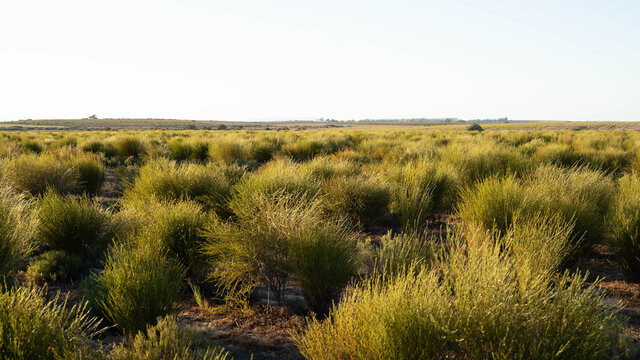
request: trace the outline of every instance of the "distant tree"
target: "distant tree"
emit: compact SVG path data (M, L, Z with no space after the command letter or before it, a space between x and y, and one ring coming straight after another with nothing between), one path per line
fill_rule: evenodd
M480 132L484 130L480 125L481 124L474 123L467 127L466 131L478 131Z
M221 124L216 128L219 130L226 130L227 128L227 126L223 124Z
M87 119L91 119L93 120L98 119L97 115L95 114L92 115L88 117L87 118Z

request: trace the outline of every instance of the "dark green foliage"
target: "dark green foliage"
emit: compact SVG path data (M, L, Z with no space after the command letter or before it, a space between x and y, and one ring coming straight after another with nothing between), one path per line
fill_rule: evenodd
M84 157L73 160L73 167L77 170L78 176L78 183L81 189L88 194L95 195L100 190L104 182L106 174L106 170L105 167L99 159L88 157Z
M41 283L49 280L54 281L66 281L76 279L86 270L87 265L84 259L78 255L73 254L69 254L61 250L51 250L42 254L29 265L26 275L28 280L33 283Z
M468 131L476 131L480 132L484 131L484 130L480 124L476 123L470 125L465 129Z
M640 281L640 180L637 175L628 175L618 180L618 193L615 199L609 215L609 228L611 233L610 242L615 253L617 259L629 276Z
M172 260L164 254L163 250L146 244L140 244L136 246L117 245L112 251L105 262L105 268L101 273L92 275L84 284L85 293L92 307L99 312L110 322L126 333L134 334L138 331L143 330L150 324L155 323L157 317L165 315L172 309L173 303L179 299L184 276L184 272L177 262Z
M23 196L15 194L12 190L7 187L2 187L0 190L0 276L5 275L8 271L19 269L23 264L34 248L35 220L32 214L32 202L28 200Z
M114 236L114 228L111 214L96 203L86 197L76 198L63 196L49 191L40 201L38 215L39 219L38 236L39 241L49 249L56 250L62 250L71 255L77 255L88 263L92 263L101 258L106 248Z
M385 182L377 178L352 176L353 177L338 177L330 180L324 183L324 193L326 193L326 208L333 216L346 216L355 224L363 226L372 226L378 218L388 213L391 194L389 187Z

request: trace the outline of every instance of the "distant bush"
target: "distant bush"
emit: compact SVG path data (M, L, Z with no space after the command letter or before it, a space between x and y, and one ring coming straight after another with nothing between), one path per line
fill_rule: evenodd
M175 359L186 360L231 360L231 356L222 348L213 344L203 343L197 340L196 336L190 331L180 327L175 317L166 316L158 322L155 326L147 327L146 332L140 332L125 343L115 346L109 357L114 360L136 360L140 359L153 360ZM206 349L202 350L198 349L206 346Z
M19 360L42 359L47 359L86 358L93 350L88 339L99 332L99 322L94 318L90 318L84 302L68 308L67 299L61 299L57 296L49 302L40 289L17 287L0 292L0 353L2 358Z
M135 158L139 158L146 154L147 148L145 144L141 139L130 135L117 138L116 139L113 144L117 150L118 156L125 158L131 157Z
M467 248L457 245L444 253L432 268L421 266L383 280L377 277L350 291L325 321L312 320L304 332L294 335L294 340L303 356L309 359L339 359L352 358L375 359L438 359L447 357L465 359L513 358L524 359L610 359L623 355L631 344L629 333L621 332L623 319L614 313L595 286L585 284L585 278L581 276L571 278L567 275L551 284L535 275L525 276L518 273L518 263L499 248L489 245Z
M19 157L12 159L6 164L4 171L5 179L13 188L19 192L28 192L34 195L40 195L46 192L49 187L61 193L69 193L78 189L77 173L74 169L61 161L51 156L43 155L24 155Z
M38 215L39 220L38 231L38 240L50 250L62 250L71 255L77 255L89 263L98 261L114 236L114 226L111 213L103 209L100 205L85 197L77 199L57 194L49 191L40 201Z
M480 132L484 131L484 130L480 124L476 123L470 125L465 129L468 131L476 131Z
M5 186L0 188L0 276L5 275L8 271L20 268L25 262L28 256L31 254L34 247L34 238L36 226L35 218L32 214L32 203L23 196L15 194L12 190Z
M615 253L616 257L626 272L635 279L640 279L640 178L636 175L627 175L618 180L618 192L613 203L608 219L609 228L611 233L610 243Z
M355 241L342 223L323 219L320 200L310 200L281 192L272 194L255 193L252 199L245 198L232 204L232 209L237 218L237 222L219 222L209 227L205 252L209 257L213 266L213 276L218 279L228 293L228 300L233 301L242 300L261 282L266 283L279 301L282 301L286 285L292 274L297 276L312 308L316 311L323 312L355 272Z
M82 190L88 194L93 195L97 194L101 188L105 180L106 172L105 166L103 164L99 159L86 156L77 158L72 161L72 167L75 168L78 174L78 184Z
M105 262L105 269L99 274L93 274L83 285L84 291L92 307L98 311L110 322L126 333L132 334L145 329L147 325L155 323L157 317L166 315L171 310L173 303L179 299L184 272L177 262L170 259L159 249L146 245L137 246L117 245Z

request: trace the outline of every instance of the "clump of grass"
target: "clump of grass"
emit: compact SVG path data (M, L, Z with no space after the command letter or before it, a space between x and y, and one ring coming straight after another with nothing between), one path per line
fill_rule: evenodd
M77 158L72 161L72 167L78 172L78 184L83 191L91 195L97 194L104 182L106 174L106 169L102 162L98 159L94 157L85 156Z
M20 268L24 263L34 248L34 238L36 226L36 220L32 214L33 203L23 196L15 194L9 187L0 187L0 275L5 275L8 271Z
M250 150L245 142L239 141L236 139L227 139L214 142L209 146L209 155L211 159L215 161L229 164L234 163L241 163L246 162L249 158L249 152Z
M552 284L538 275L522 276L518 274L518 263L498 246L486 244L478 247L453 246L444 252L432 267L418 266L385 279L376 277L351 290L325 321L311 320L305 331L294 335L294 341L303 355L309 359L333 359L356 358L376 359L455 358L484 359L491 358L544 359L558 358L577 359L609 359L623 355L631 343L629 335L619 333L624 320L604 302L604 297L594 285L587 285L585 277L566 275Z
M126 244L116 245L105 262L105 269L99 274L94 274L82 285L92 307L98 311L110 322L126 333L134 334L138 331L145 329L148 324L153 324L158 316L165 316L172 308L173 303L179 299L184 275L184 271L177 262L167 257L162 250L149 245L132 246Z
M140 158L147 153L147 147L145 143L139 138L131 135L127 135L115 139L113 144L117 150L118 156L125 158Z
M260 283L266 283L279 301L283 300L284 290L292 275L296 275L313 310L323 312L354 273L356 268L355 259L355 240L342 223L322 218L321 202L316 199L310 200L281 192L273 194L255 193L252 199L244 199L232 203L232 209L237 217L237 222L219 222L211 226L207 234L208 241L205 246L205 253L210 258L213 268L212 276L218 279L228 293L228 301L241 301Z
M111 213L87 197L76 198L64 196L50 191L40 200L38 214L39 222L37 235L40 242L51 250L62 250L71 255L77 255L89 263L94 262L102 257L104 251L114 236L114 226Z
M68 307L66 298L62 299L57 296L49 302L40 289L23 287L15 287L0 293L0 353L2 358L19 360L40 359L56 359L89 356L92 350L88 340L99 332L99 321L89 316L85 303L81 303Z
M115 346L110 355L113 360L135 360L139 359L154 360L170 359L191 360L232 360L230 354L221 347L198 339L194 333L186 329L180 327L176 318L171 316L166 316L153 326L147 327L146 332L140 332L125 343ZM201 347L207 348L200 350Z
M167 143L167 147L169 151L170 158L177 161L191 160L204 161L207 159L209 150L209 144L202 142L187 142L183 140L179 139L175 139Z
M635 175L626 175L618 180L618 192L614 200L608 219L608 223L611 235L609 242L614 250L617 258L623 268L629 275L635 279L640 279L640 190L640 178Z
M572 167L577 165L584 164L582 156L569 145L563 144L549 144L538 148L533 156L538 161L566 167Z
M297 139L293 141L282 145L281 150L282 154L289 157L295 161L305 161L309 160L322 153L324 149L324 145L320 141L313 139Z
M77 172L73 168L52 156L46 155L37 155L32 154L21 156L10 160L6 165L4 169L4 176L7 182L18 192L28 192L34 195L40 195L46 192L48 188L54 189L60 193L68 193L73 192L78 189Z
M380 179L372 177L356 176L352 177L336 177L324 183L323 186L325 197L325 206L329 213L335 216L344 216L354 223L360 226L372 226L377 219L388 213L390 200L390 190L388 185Z
M401 167L394 167L387 175L392 184L392 196L391 211L399 217L405 231L412 232L419 232L425 225L428 218L439 212L449 210L453 198L455 180L447 171L433 162L425 159L409 163Z
M32 153L39 154L44 150L43 145L39 142L35 140L24 140L21 145L22 149L26 152L30 152Z
M32 262L27 269L26 276L29 282L39 284L49 280L54 281L65 281L77 278L86 270L87 264L83 258L77 255L68 253L61 250L51 250L42 254Z
M231 192L231 188L242 176L242 170L236 167L219 165L178 164L167 160L153 160L144 165L140 170L139 174L125 194L126 199L148 199L153 197L166 201L186 199L196 201L216 211L220 214L226 214L226 204Z

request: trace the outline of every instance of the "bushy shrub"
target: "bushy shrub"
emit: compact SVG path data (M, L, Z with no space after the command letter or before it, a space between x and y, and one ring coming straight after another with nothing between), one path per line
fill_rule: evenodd
M143 141L139 138L131 135L127 135L122 137L116 138L113 144L117 150L118 156L125 158L131 157L135 158L139 158L146 154L147 150L147 147Z
M375 221L389 211L390 193L389 186L382 180L377 178L360 176L355 176L351 177L336 177L324 183L324 188L326 208L331 215L339 217L346 217L355 224L362 226L371 226Z
M99 332L99 322L94 318L90 318L84 302L68 308L66 299L61 299L57 296L49 302L41 291L34 288L17 287L0 293L0 357L4 359L26 360L37 359L62 359L76 357L81 358L89 357L92 350L88 339Z
M157 317L166 315L171 310L173 303L179 299L184 272L177 262L167 257L162 250L149 245L130 246L125 244L116 246L105 262L105 269L99 274L93 274L83 285L84 291L92 307L98 311L110 322L124 332L133 334L146 328L148 324L154 323Z
M273 194L255 193L252 198L232 203L232 209L237 217L237 222L218 222L209 228L205 250L213 266L213 276L219 280L225 289L229 292L230 300L241 299L250 293L256 285L262 282L267 284L278 300L282 300L287 282L292 275L296 275L313 309L321 313L355 272L355 240L341 222L323 219L320 201L315 199L309 200L281 192Z
M46 192L48 188L54 189L60 193L67 193L75 191L78 187L77 180L77 172L71 167L59 160L51 156L45 155L24 155L13 159L8 162L4 170L4 175L7 182L18 192L28 192L34 195L40 195Z
M167 143L167 147L169 151L170 157L171 159L179 161L188 160L192 160L205 161L208 156L209 145L207 143L199 142L187 142L179 139L175 139Z
M166 160L153 160L144 165L131 187L125 192L125 198L140 199L148 199L153 197L166 201L185 199L196 201L216 211L220 214L226 214L226 204L231 192L231 187L242 177L242 170L234 166L216 165L180 164Z
M245 142L231 139L212 142L209 148L209 155L212 160L228 164L240 162L241 163L247 161L249 158L249 148Z
M97 194L104 182L106 174L106 169L102 162L97 158L85 156L72 160L72 167L75 168L78 174L78 184L82 190L88 194Z
M87 197L83 197L78 199L61 195L54 192L49 192L40 200L38 214L39 221L38 230L38 240L49 249L56 250L62 250L71 255L77 255L89 263L94 262L102 257L104 251L114 236L114 226L110 212L104 209L98 204Z
M232 360L231 356L222 348L218 346L198 340L195 335L190 331L180 327L176 318L171 316L167 316L162 319L154 326L147 327L146 332L140 332L125 343L115 346L110 355L113 360L136 360L140 359L153 360L177 359L182 360ZM198 349L206 346L206 349L200 350Z
M30 152L34 153L39 154L43 151L43 146L38 141L34 140L27 140L22 142L22 149L26 152Z
M480 132L484 131L484 130L480 124L476 123L470 125L465 129L468 131L476 131Z
M390 231L376 242L369 241L359 244L359 250L365 266L364 271L372 274L389 276L394 275L419 264L429 264L433 259L435 255L433 244L436 243L435 239L423 232L423 233L414 231L410 233L401 233L393 235Z
M618 180L618 192L615 198L608 218L608 222L611 235L609 242L614 250L616 257L626 272L634 279L640 279L640 178L635 175L626 175Z
M442 358L483 359L494 358L507 359L609 359L622 355L630 343L629 334L619 332L624 321L604 302L604 297L594 285L586 285L584 276L577 276L571 279L567 276L552 284L535 276L527 278L518 274L518 264L498 247L485 246L466 248L458 245L445 252L434 267L420 267L383 280L375 278L350 291L325 321L312 320L305 331L293 337L302 355L309 359L336 359L355 358L378 359L437 359Z
M65 281L77 278L86 270L87 264L83 258L75 254L70 254L61 250L52 250L41 254L38 258L31 262L27 270L26 275L27 279L32 283L39 284L47 280L56 281Z
M36 220L32 214L32 202L26 199L24 196L16 194L9 188L5 186L0 188L0 276L6 274L8 271L17 269L22 266L27 258L31 253L34 247L34 238L36 226Z
M569 145L557 144L549 144L543 147L539 147L533 157L540 162L548 163L560 166L568 167L572 167L576 165L584 164L582 156L578 153Z
M387 175L392 184L392 196L391 211L399 217L405 231L420 231L426 224L427 219L438 212L450 209L455 190L455 179L444 169L433 162L423 159L418 161L409 163L401 167L394 167Z
M324 149L324 145L320 141L313 139L296 139L296 140L283 145L282 144L281 150L282 154L289 157L295 161L305 161L309 160L322 153Z

